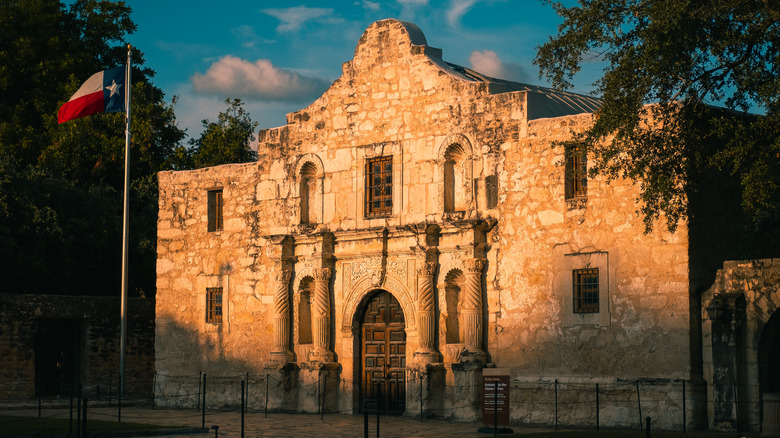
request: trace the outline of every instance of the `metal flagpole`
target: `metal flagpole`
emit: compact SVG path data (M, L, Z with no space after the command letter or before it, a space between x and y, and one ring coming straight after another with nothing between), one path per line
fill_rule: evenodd
M126 129L125 136L126 141L125 154L124 204L123 223L122 264L121 316L120 343L120 400L124 398L125 382L125 363L126 341L127 309L128 287L128 248L129 226L129 201L130 179L129 173L130 139L131 113L130 109L131 99L131 54L132 46L128 44L128 51L125 78Z

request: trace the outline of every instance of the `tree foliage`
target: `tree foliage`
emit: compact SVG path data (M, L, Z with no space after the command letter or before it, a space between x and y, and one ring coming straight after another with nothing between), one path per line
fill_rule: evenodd
M0 176L0 266L5 280L1 292L32 292L113 295L118 294L121 272L121 237L124 160L124 113L103 114L58 124L56 118L57 110L92 73L125 63L127 50L124 41L135 30L130 8L122 2L99 0L79 0L66 7L55 0L13 0L0 4ZM155 283L157 195L156 172L178 166L176 151L185 133L177 127L173 107L163 101L163 92L151 83L152 71L143 67L143 55L134 49L133 58L131 169L130 286L137 294L153 295Z
M190 142L194 147L191 157L196 168L232 163L250 162L257 159L256 152L250 148L258 123L252 121L248 112L243 107L241 99L225 99L226 109L219 113L217 121L213 122L206 120L202 121L204 130L199 139L194 139Z
M675 229L679 221L689 216L689 193L701 189L696 182L701 173L713 169L724 169L740 179L744 214L757 229L780 225L780 45L780 2L764 0L580 0L577 6L567 7L560 3L549 2L563 19L559 33L539 48L535 61L541 71L556 87L568 88L584 63L595 60L604 64L604 74L594 84L604 103L593 125L573 140L588 148L592 161L591 172L604 174L610 178L625 177L640 182L642 206L647 230L663 214L670 229Z

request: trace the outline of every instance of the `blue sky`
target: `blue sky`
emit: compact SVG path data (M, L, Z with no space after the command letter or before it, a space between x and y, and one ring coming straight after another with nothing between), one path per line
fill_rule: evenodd
M269 1L129 0L138 29L127 41L145 53L145 66L156 71L155 84L165 92L167 102L177 96L175 108L180 127L187 128L189 137L198 137L202 129L201 119L216 120L218 112L225 108L224 99L235 97L242 99L253 120L263 129L285 124L285 114L304 107L313 101L340 75L342 63L350 60L360 36L372 22L387 18L396 18L415 23L424 33L429 45L440 48L446 61L472 68L484 74L527 83L545 85L538 77L538 69L531 64L537 47L556 33L560 19L549 6L538 0L338 0L299 2ZM586 74L576 82L575 91L588 93L593 78Z

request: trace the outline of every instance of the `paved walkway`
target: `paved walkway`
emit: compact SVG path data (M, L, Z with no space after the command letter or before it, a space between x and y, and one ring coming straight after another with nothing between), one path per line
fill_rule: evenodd
M261 413L246 413L245 418L245 438L264 437L364 437L364 415L326 414L322 420L319 415L269 413L267 418ZM384 438L401 437L439 438L444 437L488 437L493 435L477 433L482 424L475 422L453 422L427 419L421 423L420 418L387 416L380 416L379 435ZM201 413L194 410L183 410L124 407L122 411L122 421L194 428L200 428L202 421ZM205 424L209 428L213 425L219 425L219 438L231 438L240 437L241 421L239 412L207 412ZM89 409L87 418L116 421L117 417L117 408L95 407ZM41 416L60 418L69 418L69 410L60 408L44 408ZM12 415L38 416L37 410L28 410L0 410L0 414ZM377 437L377 418L372 414L369 418L369 437ZM214 430L205 433L190 435L176 435L167 437L214 437ZM516 433L541 431L545 429L520 428L512 426Z

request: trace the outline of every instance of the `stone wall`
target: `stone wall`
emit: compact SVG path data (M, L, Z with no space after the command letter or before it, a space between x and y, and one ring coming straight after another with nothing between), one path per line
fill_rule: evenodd
M707 382L708 400L707 411L710 428L725 430L746 430L757 431L762 429L762 403L764 394L780 392L778 386L768 384L771 375L777 383L777 357L780 353L780 331L776 328L780 314L780 259L762 259L758 260L726 261L719 272L712 287L702 295L702 301L704 377ZM770 359L765 355L775 353L774 366L769 366ZM770 320L775 322L774 328L768 331ZM780 407L775 404L771 408L777 411ZM780 424L772 424L773 427L780 429ZM775 340L766 343L768 337Z
M119 375L120 300L116 298L100 297L47 295L0 294L0 388L0 400L21 400L36 397L36 338L41 327L48 321L74 321L81 327L80 352L81 357L80 380L85 390L92 394L101 391L105 396L111 389L116 394ZM128 300L127 345L126 354L126 395L146 397L151 396L154 371L154 302L146 299L134 298ZM63 388L62 396L68 394L69 388Z
M585 97L491 79L445 62L414 25L389 19L372 24L358 43L354 59L343 64L343 75L312 105L289 115L286 126L261 131L257 163L228 165L194 171L161 173L158 232L157 357L157 404L186 406L197 392L195 376L273 375L271 409L312 411L311 385L326 376L340 382L329 411L359 411L361 315L371 294L380 289L392 293L403 310L406 327L406 406L411 412L422 403L434 415L462 419L479 418L481 370L486 366L509 368L514 381L612 382L663 381L646 408L662 413L664 404L683 399L682 381L694 388L690 359L689 244L685 224L671 234L662 225L646 235L636 201L639 189L626 181L589 180L586 198L565 200L564 150L554 145L591 122L590 114L581 114L590 101ZM392 213L375 218L366 213L366 162L375 157L390 157L392 165ZM598 268L598 311L590 315L572 311L572 269ZM218 188L224 191L224 231L207 232L207 191ZM224 287L224 323L206 324L205 288ZM513 410L513 420L533 423L548 416L548 406ZM604 425L632 425L634 414L617 410L605 415ZM568 414L567 424L589 424L593 411L585 409ZM694 415L702 394L691 389L689 426L704 417ZM659 414L657 427L678 428L681 418ZM300 323L301 308L311 312L312 322ZM590 388L571 397L587 399ZM236 403L226 394L218 403Z

